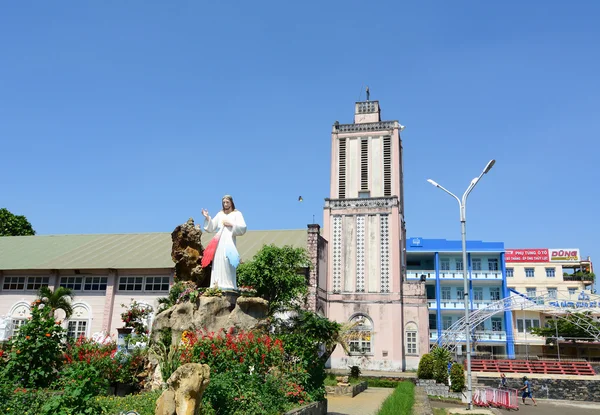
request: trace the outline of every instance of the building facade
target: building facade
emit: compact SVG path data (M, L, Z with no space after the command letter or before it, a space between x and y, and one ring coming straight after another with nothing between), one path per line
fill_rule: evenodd
M406 276L408 281L425 280L428 307L429 335L429 343L433 345L439 343L444 332L465 315L464 300L464 278L463 271L466 267L468 275L470 310L478 310L486 307L508 295L505 275L504 256L504 244L500 242L467 241L467 264L463 264L462 249L462 242L442 239L427 239L416 237L407 240L407 265ZM494 316L473 329L473 348L476 353L483 354L514 356L512 313L508 311ZM457 347L457 354L461 355L465 352L464 344Z
M580 308L600 316L600 303L595 298L593 265L590 257L582 258L579 249L551 248L521 248L506 250L506 276L507 286L514 295L524 295L540 305L526 309L513 311L515 352L519 357L544 356L558 357L557 348L547 346L544 338L532 334L530 329L544 326L547 321L564 315L568 312L576 311Z
M354 122L350 124L335 123L331 135L331 179L330 196L325 203L323 236L328 242L327 277L320 282L317 292L317 310L328 318L344 323L355 323L354 338L350 344L350 356L338 348L331 357L331 368L346 368L355 364L364 369L383 370L400 370L416 368L421 354L428 350L427 311L424 293L424 284L419 281L408 283L403 280L405 234L401 132L404 127L397 121L382 121L379 101L365 101L355 103Z
M116 329L122 327L121 313L134 301L152 307L155 313L158 308L158 299L167 296L174 279L174 264L171 258L172 241L170 233L143 233L137 234L91 235L55 235L8 237L0 237L0 342L18 332L19 328L29 317L31 304L36 298L40 287L47 286L53 290L61 286L73 289L73 315L67 320L61 318L69 336L75 338L81 335L91 337L95 334L108 335L116 339ZM249 260L264 244L287 245L307 248L311 260L310 273L306 269L307 281L312 294L307 301L307 307L314 309L316 284L319 269L323 269L323 242L316 236L314 227L310 224L308 230L262 231L249 231L236 242L242 259ZM205 247L212 235L202 234L202 242ZM150 327L153 316L147 322Z

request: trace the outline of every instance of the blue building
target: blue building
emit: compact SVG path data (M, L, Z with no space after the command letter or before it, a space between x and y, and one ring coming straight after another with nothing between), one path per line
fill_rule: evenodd
M506 273L504 251L504 242L467 241L467 265L463 264L462 251L462 242L442 239L427 239L417 237L407 238L406 255L406 280L425 280L429 314L429 344L437 343L443 332L464 316L464 292L463 267L467 267L469 279L469 289L470 309L475 310L483 308L509 295L506 283ZM475 328L472 337L476 354L514 358L514 344L512 315L509 311L494 316ZM461 346L456 348L461 355L465 347Z

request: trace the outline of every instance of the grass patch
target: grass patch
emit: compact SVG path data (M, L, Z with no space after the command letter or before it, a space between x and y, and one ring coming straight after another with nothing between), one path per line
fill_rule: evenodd
M369 387L376 387L391 388L395 388L402 382L398 381L375 378L366 378L361 380L367 380L367 382Z
M133 395L128 395L123 397L111 396L100 396L95 399L100 403L102 409L102 415L117 415L124 411L129 411L134 410L141 415L154 415L156 402L163 391L158 391L146 392Z
M400 382L394 391L383 403L377 415L411 415L414 402L414 383L405 381L404 382Z
M448 413L446 409L444 408L432 408L433 412L433 415L447 415Z

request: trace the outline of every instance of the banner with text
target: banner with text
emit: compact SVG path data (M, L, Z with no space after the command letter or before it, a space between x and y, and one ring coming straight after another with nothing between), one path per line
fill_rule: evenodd
M535 249L529 248L524 249L505 249L505 262L549 262L549 250L546 248Z
M566 249L558 249L553 248L549 249L550 255L550 259L549 257L550 262L580 262L580 254L579 249L572 248Z

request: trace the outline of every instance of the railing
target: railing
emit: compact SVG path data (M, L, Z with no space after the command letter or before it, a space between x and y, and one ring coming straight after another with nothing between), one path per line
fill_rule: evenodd
M452 271L449 270L439 271L440 279L462 279L464 278L463 273L463 271L454 270Z
M464 311L464 300L462 299L450 300L452 299L443 299L440 301L440 305L442 309L463 309Z
M474 331L474 338L470 339L478 342L485 341L506 341L506 332L504 331L482 330L484 331ZM437 330L429 330L429 337L430 341L434 341L438 339ZM464 342L465 338L464 333L462 336L458 336L456 340L460 342ZM443 333L447 330L443 330L442 333Z
M490 300L474 300L472 305L472 309L482 309L494 303L499 300L488 299Z
M406 273L407 279L420 279L421 275L425 275L427 280L428 279L435 279L436 275L435 270L407 270Z
M491 280L489 279L495 280L502 279L502 272L500 271L472 271L471 274L471 278L474 279L484 279Z
M475 331L474 334L476 341L506 341L506 331L483 330L484 331Z
M567 276L563 276L563 280L566 281L594 281L594 276L590 275L579 275L581 276L575 275L565 275Z
M502 275L501 271L472 271L470 275L470 279L485 280L502 280ZM436 274L435 270L406 270L407 279L420 279L421 275L425 275L427 280L436 278ZM464 279L463 271L457 270L441 270L439 274L440 279Z
M440 299L440 309L453 310L464 310L464 299ZM498 300L474 300L470 309L473 310L482 309L492 304ZM435 298L431 298L427 299L429 309L437 309L437 302Z

